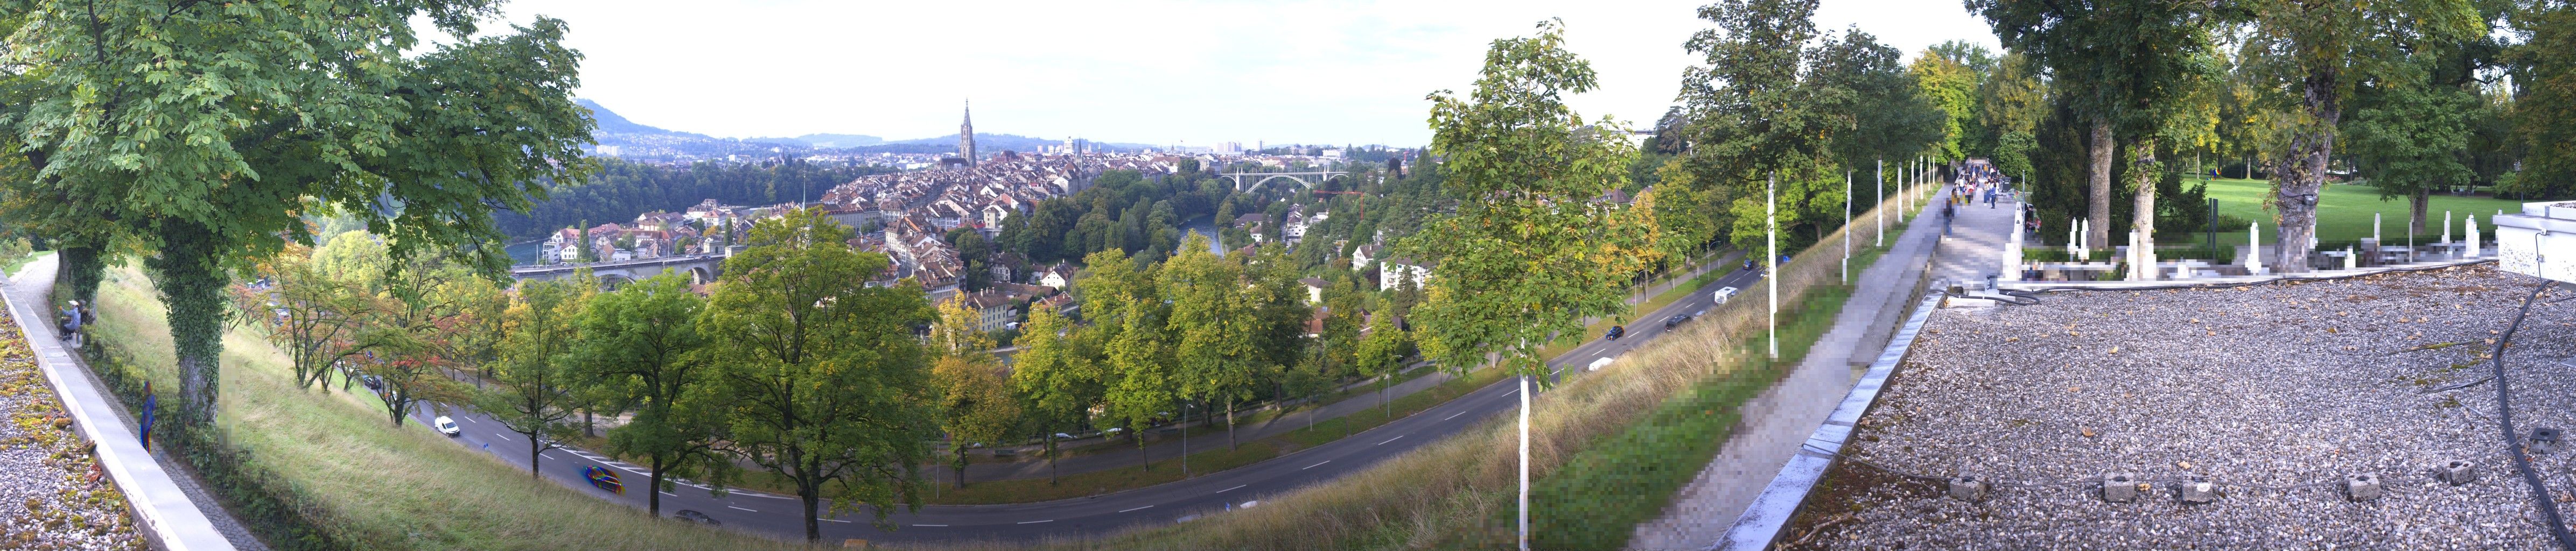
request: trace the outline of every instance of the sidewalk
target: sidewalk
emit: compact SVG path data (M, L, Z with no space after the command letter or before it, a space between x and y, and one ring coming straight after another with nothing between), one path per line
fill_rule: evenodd
M1310 419L1319 426L1339 417L1363 410L1383 407L1378 392L1367 392L1318 408L1306 408L1254 424L1246 424L1236 429L1239 442L1250 442L1308 427ZM1018 446L1021 460L1004 463L977 463L968 465L967 476L972 482L1050 477L1050 469L1042 454L1043 447ZM1138 465L1146 451L1141 451L1131 443L1113 450L1058 459L1054 473L1064 475L1093 472ZM1629 302L1636 304L1690 281L1699 274L1718 268L1739 257L1740 251L1709 254L1710 261L1691 271L1647 286L1645 293L1632 295ZM1385 394L1385 400L1400 399L1451 380L1454 376L1445 372L1434 372L1393 385ZM1218 449L1228 444L1223 427L1191 426L1188 448L1194 452ZM1174 436L1147 446L1150 456L1160 461L1177 457L1181 449L1181 440ZM1374 388L1375 380L1366 380L1345 386ZM939 474L948 472L944 466L934 466ZM1097 443L1098 439L1085 439L1084 443ZM1247 411L1237 411L1239 419Z
M84 360L67 348L52 323L50 293L56 278L60 255L50 255L29 262L7 281L4 293L20 311L15 312L41 362L61 362L79 373L80 383L97 391L102 404L120 423L112 429L127 435L139 432L130 410L89 367ZM177 524L188 521L211 523L206 527L233 549L265 551L269 549L203 487L191 468L183 468L182 461L168 456L161 447L141 450L137 441L130 437L105 445L110 447L135 446L132 452L147 453L159 469L145 476L164 489L174 486L182 496L155 495L156 492L127 490L139 514L175 514L190 518L159 521ZM190 507L173 504L147 506L141 502L166 500L181 497ZM222 548L221 544L209 540L187 543L193 548ZM151 530L159 522L148 521L140 524ZM154 541L165 546L172 542Z
M1741 512L1761 493L1773 476L1840 401L1855 379L1851 362L1871 359L1863 353L1879 348L1869 338L1886 339L1879 327L1889 314L1901 315L1933 251L1943 227L1938 205L1945 191L1933 194L1921 216L1910 217L1901 233L1890 240L1890 249L1854 280L1855 293L1836 316L1834 325L1781 382L1744 404L1742 420L1711 462L1688 484L1678 491L1661 516L1637 526L1628 546L1641 549L1703 549L1721 540Z

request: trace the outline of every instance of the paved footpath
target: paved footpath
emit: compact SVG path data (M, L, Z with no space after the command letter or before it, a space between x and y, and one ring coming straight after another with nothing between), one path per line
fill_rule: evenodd
M1855 292L1820 341L1784 380L1743 405L1744 416L1712 461L1687 485L1678 491L1660 516L1637 526L1629 544L1631 549L1703 549L1716 544L1798 448L1849 391L1854 378L1853 361L1868 362L1884 344L1886 331L1878 329L1889 317L1902 315L1942 231L1939 196L1935 194L1922 214L1909 220L1901 235L1891 236L1890 250L1856 278Z

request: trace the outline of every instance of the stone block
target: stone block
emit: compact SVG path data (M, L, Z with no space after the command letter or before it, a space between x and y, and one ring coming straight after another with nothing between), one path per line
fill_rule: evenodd
M1985 498L1989 487L1987 483L1972 476L1963 475L1949 479L1948 484L1948 493L1951 498L1974 503L1981 501Z
M2136 475L2125 473L2105 474L2101 483L2101 496L2104 501L2115 503L2127 503L2135 500L2139 493L2139 486L2144 485Z
M2453 485L2465 484L2476 480L2480 474L2479 466L2472 461L2462 460L2451 460L2436 468L2436 474L2440 479Z
M2364 473L2347 476L2344 482L2345 493L2352 502L2369 501L2380 497L2382 493L2380 478L2372 474Z
M2559 429L2544 427L2535 427L2531 432L2527 446L2531 453L2538 454L2543 454L2552 452L2559 446L2562 433Z
M2186 504L2202 504L2214 501L2218 496L2218 491L2216 485L2204 479L2197 479L2177 484L2178 500Z

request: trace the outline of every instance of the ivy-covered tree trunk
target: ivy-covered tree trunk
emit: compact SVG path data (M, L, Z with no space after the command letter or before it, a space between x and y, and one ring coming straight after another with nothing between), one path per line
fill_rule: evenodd
M65 298L88 304L94 303L97 288L101 281L104 266L101 247L94 245L73 245L66 243L59 248L61 281L68 285L71 296Z
M220 377L221 336L223 331L225 276L214 253L218 239L204 225L175 219L164 222L159 229L162 245L159 257L150 262L167 309L167 317L180 377L182 404L175 417L181 424L201 427L211 425L216 408Z

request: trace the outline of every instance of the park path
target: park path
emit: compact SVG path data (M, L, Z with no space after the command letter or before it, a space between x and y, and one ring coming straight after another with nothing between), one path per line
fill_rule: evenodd
M50 300L58 271L60 254L50 254L29 261L7 280L5 288L0 288L13 302L39 309L43 318L21 320L31 339L30 346L36 353L53 361L67 361L80 367L79 372L90 379L90 383L100 389L112 388L99 379L85 358L68 348L52 321L55 303ZM149 449L150 454L190 502L194 504L235 549L250 551L265 551L270 548L260 541L235 517L215 499L187 462L171 456L156 446ZM130 410L114 392L104 392L122 424L122 431L138 431L139 426Z
M1236 440L1247 443L1308 427L1310 422L1326 428L1332 420L1364 410L1384 407L1377 391L1354 395L1319 408L1310 407L1237 428ZM1054 474L1071 475L1140 465L1145 457L1155 458L1157 462L1179 457L1184 444L1175 436L1167 436L1139 450L1134 444L1058 459ZM1014 447L1021 459L1016 461L969 464L967 475L969 482L1045 478L1050 476L1049 464L1042 456L1043 445ZM1687 284L1700 274L1727 266L1741 257L1741 252L1712 253L1694 268L1644 286L1628 300L1632 304L1640 304L1679 285ZM1400 399L1455 379L1455 375L1437 371L1394 384L1385 393L1385 400ZM1186 449L1194 451L1215 450L1229 443L1223 428L1192 422ZM1373 378L1345 385L1344 389L1373 388L1378 382ZM953 472L943 465L927 466L923 472L946 476ZM1096 444L1102 441L1096 437L1058 443L1060 447L1076 444ZM1416 364L1408 369L1429 369L1428 364ZM1238 418L1251 412L1238 410Z
M1890 249L1854 280L1854 293L1807 356L1780 382L1742 405L1743 416L1713 459L1677 493L1659 516L1635 527L1628 547L1636 549L1703 549L1716 544L1809 435L1823 422L1852 386L1857 365L1865 366L1885 343L1892 325L1906 313L1913 293L1937 247L1944 227L1939 205L1948 192L1938 190L1919 216L1909 219L1899 235L1890 236ZM2009 207L2000 203L1996 211L2005 212L2004 226L2010 223Z

